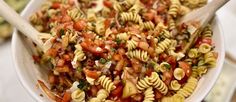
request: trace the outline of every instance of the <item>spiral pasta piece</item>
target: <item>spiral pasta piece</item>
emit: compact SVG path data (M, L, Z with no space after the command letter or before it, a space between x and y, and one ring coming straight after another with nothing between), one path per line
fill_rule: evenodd
M189 50L188 55L190 58L197 58L198 56L198 49L194 48L193 48Z
M176 24L174 20L172 19L174 18L171 18L168 23L169 27L169 30L172 30L176 28Z
M180 9L180 5L179 0L171 0L172 3L169 9L168 14L175 18L177 17L179 9Z
M72 91L71 97L72 101L75 102L85 102L85 92L79 89L75 90L73 93Z
M173 36L172 33L167 30L163 30L161 33L161 35L162 35L166 38L171 38Z
M42 25L43 23L42 19L41 19L37 13L33 13L35 14L31 15L29 19L31 23L35 24L36 25Z
M85 16L79 8L74 8L72 9L67 11L67 13L74 21L78 21L80 19L85 18Z
M134 12L132 13L138 14L143 7L142 7L140 3L136 3L127 11L132 12Z
M152 21L149 21L142 23L143 29L149 30L153 30L155 26L153 22Z
M99 77L98 81L103 87L104 88L109 92L107 93L109 93L116 88L116 87L110 79L104 75L100 77Z
M129 8L133 5L135 4L136 0L124 0L124 5L125 3L128 8Z
M168 91L168 88L165 84L159 77L159 76L156 72L152 72L151 76L150 77L150 82L153 83L153 87L157 89L163 94L165 95Z
M209 65L211 67L215 67L216 63L216 59L217 60L214 55L214 51L213 53L212 51L207 53L204 55L204 63Z
M201 53L206 53L210 51L211 49L211 45L210 45L206 43L202 43L199 47L198 51Z
M97 94L97 97L90 99L89 102L104 102L109 95L108 91L107 91L104 89L100 89Z
M172 80L174 81L171 81L170 85L170 89L173 90L179 90L181 86L178 82L177 80Z
M199 66L196 68L194 68L192 72L194 72L192 74L193 76L198 77L202 77L202 75L206 74L208 70L207 66ZM194 75L194 74L195 74L196 75Z
M142 50L134 50L132 51L128 51L127 55L128 55L129 58L135 58L140 60L144 62L147 62L149 60L149 56L147 52Z
M174 78L178 80L182 80L180 79L184 78L185 74L184 70L181 68L176 68L174 71Z
M149 87L149 89L148 87L144 93L144 101L142 102L153 102L155 100L154 97L154 95L155 97L154 92L152 87Z
M131 21L135 23L140 23L141 25L142 21L141 16L138 14L137 14L130 12L124 12L120 14L121 18L122 21L126 22L127 21Z
M121 40L125 40L125 41L129 39L129 35L126 33L120 33L116 35L117 38Z
M137 42L132 39L128 41L127 40L127 45L126 45L128 49L128 51L132 50L136 48L138 44L138 42Z
M196 78L190 77L187 82L183 87L184 88L181 88L178 92L177 90L177 94L178 94L184 97L189 97L193 92L197 85L198 81Z
M157 48L156 49L156 53L159 54L163 52L168 48L171 43L171 40L169 39L165 39L165 40L159 43Z
M212 29L211 29L210 25L207 25L204 29L202 33L203 38L208 37L212 37L213 33Z
M119 2L115 1L113 3L113 8L118 12L122 12L124 9Z
M82 61L86 59L86 57L84 53L80 44L79 44L75 45L75 47L76 49L74 53L75 55L73 61L71 62L73 67L73 68L77 68L78 66L78 62Z
M144 79L140 79L136 85L136 86L140 92L141 91L142 91L150 87L152 84L153 83L149 82L149 77L146 76Z

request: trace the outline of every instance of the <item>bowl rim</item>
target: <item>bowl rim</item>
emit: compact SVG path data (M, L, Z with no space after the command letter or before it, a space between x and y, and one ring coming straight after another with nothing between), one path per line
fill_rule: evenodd
M37 94L35 94L35 93L27 83L23 76L20 74L22 74L20 70L19 64L17 62L16 52L17 44L17 40L19 36L17 31L14 27L14 30L12 38L11 50L14 64L14 68L17 75L17 78L23 87L23 88L27 90L27 92L32 98L33 99L37 101L43 102L42 98ZM216 70L216 74L215 72L216 77L213 77L212 80L213 80L211 84L210 82L207 88L206 86L206 88L202 95L201 95L194 101L199 102L210 92L210 91L213 87L213 86L216 82L223 67L224 62L225 58L225 46L224 33L221 22L216 14L215 18L214 18L217 23L218 29L220 34L219 37L222 42L221 42L220 46L222 46L221 48L221 52L218 52L218 54L222 56L218 57L219 61L217 62L220 62L217 68L219 68L220 69ZM33 0L28 3L28 5L24 8L28 8L32 3L33 5ZM22 15L26 13L26 10L24 9L21 14Z

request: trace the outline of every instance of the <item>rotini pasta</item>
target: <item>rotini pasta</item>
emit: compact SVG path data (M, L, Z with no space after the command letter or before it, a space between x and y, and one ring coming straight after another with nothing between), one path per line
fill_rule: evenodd
M156 53L160 54L161 53L165 51L169 46L171 44L171 40L167 39L165 39L165 40L159 43L157 48L156 49Z
M90 102L104 102L109 95L108 91L107 91L104 89L100 89L97 94L97 97L90 99Z
M79 62L85 60L86 58L85 54L84 53L80 44L76 44L78 45L75 45L76 50L75 50L74 54L75 52L75 56L72 62L71 62L73 66L73 68L77 68L78 66L78 60Z
M136 58L144 62L147 62L149 60L149 56L147 52L142 50L132 50L134 51L130 51L127 53L128 57L132 58Z
M138 24L142 23L142 20L140 15L138 14L137 14L130 12L124 12L120 14L121 18L122 21L126 22L127 21L131 21L135 23L140 23Z
M180 96L186 97L190 96L193 92L197 85L198 80L196 78L190 77L187 82L183 87L184 88L181 88L178 92L177 90L177 94L182 95Z
M79 89L75 90L73 93L72 91L71 97L74 102L85 102L85 92Z
M75 21L76 21L82 18L85 18L85 16L79 8L74 8L68 11L67 12L68 15Z
M153 83L149 82L149 77L146 76L144 79L140 79L137 84L136 86L140 92L141 91L142 91L150 87L152 84Z
M138 42L137 42L132 39L127 41L127 45L126 45L128 49L128 51L132 50L136 48L138 44Z
M160 79L158 74L154 72L153 71L150 77L150 82L153 83L153 87L157 89L163 94L165 95L168 91L168 88L162 80Z
M168 14L169 14L175 18L177 17L179 9L180 9L180 4L179 0L171 0L171 4L172 3L169 9Z
M181 86L178 82L177 80L172 80L174 81L171 81L170 85L170 89L173 90L179 90Z
M198 56L198 49L194 48L192 49L190 49L188 53L188 57L193 58L197 58Z
M119 35L118 33L116 37L121 40L125 40L125 41L129 39L129 35L126 33L120 33Z
M174 71L174 78L178 80L182 80L180 79L184 78L185 74L184 70L180 68L176 68Z
M201 53L206 53L210 51L211 50L211 46L208 44L204 43L200 45L198 51Z
M144 101L142 102L153 102L155 100L154 97L154 95L155 97L154 92L152 87L149 87L149 89L148 87L144 93Z
M98 81L108 92L109 93L116 88L116 87L110 79L104 75L100 77L99 77Z
M149 30L153 30L155 26L152 22L153 21L150 21L142 23L143 28Z

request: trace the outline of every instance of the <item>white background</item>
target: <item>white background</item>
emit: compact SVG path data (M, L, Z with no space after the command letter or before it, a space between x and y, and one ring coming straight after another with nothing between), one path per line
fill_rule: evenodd
M0 102L30 102L34 101L22 86L17 77L15 71L14 66L12 61L11 50L11 42L9 41L5 42L0 44ZM224 31L226 43L227 43L226 47L227 51L231 52L236 58L236 53L232 53L235 52L236 52L236 0L231 0L229 3L218 12L217 13L218 16L222 25Z

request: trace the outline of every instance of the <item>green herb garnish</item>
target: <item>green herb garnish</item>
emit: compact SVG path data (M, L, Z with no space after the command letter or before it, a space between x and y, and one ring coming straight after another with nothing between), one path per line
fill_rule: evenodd
M59 35L65 35L65 30L64 29L60 29L59 33L61 34Z
M88 88L89 84L90 83L88 83L84 80L79 80L79 85L77 85L78 88L82 90L86 90Z
M170 64L164 64L165 67L169 70L170 70L171 66Z
M101 64L105 64L107 62L106 59L102 58L101 57L99 61Z
M122 42L122 40L118 38L116 38L115 41L118 45Z

